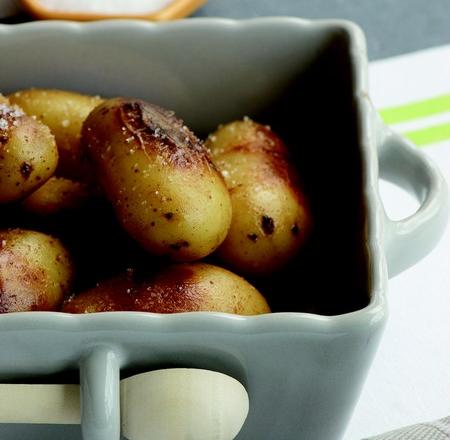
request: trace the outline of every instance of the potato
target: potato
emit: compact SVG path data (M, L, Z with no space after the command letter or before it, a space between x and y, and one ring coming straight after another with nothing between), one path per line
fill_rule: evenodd
M137 282L130 277L124 276L107 281L92 289L70 298L63 306L62 311L69 313L87 313L111 311L138 311L158 313L173 313L197 311L210 311L248 315L270 313L269 307L265 299L255 288L242 278L229 271L216 266L200 263L187 263L168 267L164 271L148 281Z
M0 93L0 105L2 104L6 105L10 105L10 102L9 101L5 96Z
M60 242L50 236L32 231L15 229L13 230L0 231L0 313L27 311L36 311L57 310L60 306L71 285L73 269L70 257Z
M311 230L312 220L307 201L298 183L298 177L289 162L287 149L281 140L267 127L247 119L231 123L220 128L208 138L206 145L210 150L215 163L222 173L231 195L233 214L232 223L226 239L217 252L222 260L239 272L255 275L267 274L277 270L295 256L304 243Z
M94 164L103 189L112 204L123 227L143 248L156 255L166 255L177 261L190 261L202 258L214 251L225 238L231 221L231 201L223 179L212 163L202 143L170 112L143 101L118 98L107 101L95 109L86 120L82 132L82 140Z
M78 208L92 197L92 191L87 184L60 177L53 176L38 189L26 198L22 204L26 211L41 215L51 215L65 210Z
M84 120L93 109L102 102L102 98L62 90L44 89L27 89L8 95L11 103L16 104L23 109L26 114L35 117L49 127L55 137L59 152L60 160L58 167L58 174L66 177L78 179L89 179L89 171L83 157L83 153L80 143L81 128Z
M49 129L40 122L24 114L20 108L0 103L0 203L10 202L22 198L36 189L49 179L56 169L58 158L58 154L54 138Z

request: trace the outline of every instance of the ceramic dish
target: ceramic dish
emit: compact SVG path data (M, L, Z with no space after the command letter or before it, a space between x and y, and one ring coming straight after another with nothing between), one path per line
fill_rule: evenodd
M269 124L288 142L311 197L316 229L308 256L295 261L275 287L274 314L250 317L211 313L192 313L173 315L118 313L76 316L53 313L22 313L0 316L0 351L0 380L5 381L80 369L82 392L82 431L85 439L110 440L118 438L118 379L121 371L150 370L169 366L207 368L229 374L244 384L250 396L250 412L238 440L335 440L340 438L350 417L376 349L387 315L386 296L388 273L392 276L415 263L435 245L444 230L448 211L446 186L438 170L426 156L381 124L367 96L367 61L363 35L355 25L341 21L307 21L291 18L267 18L240 22L220 19L196 19L158 25L132 21L79 24L64 22L46 22L0 27L1 91L6 92L33 86L63 88L96 94L137 96L176 110L195 131L204 135L221 123L247 115ZM411 190L421 202L418 212L397 223L387 218L378 194L379 165L382 174Z

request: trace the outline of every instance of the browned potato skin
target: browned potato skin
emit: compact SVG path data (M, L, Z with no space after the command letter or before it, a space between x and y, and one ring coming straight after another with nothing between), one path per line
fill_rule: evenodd
M298 176L289 161L287 147L267 126L262 126L247 118L242 121L233 122L220 128L208 138L206 145L210 150L214 161L223 174L231 195L233 210L233 219L227 238L218 250L220 257L229 265L239 272L254 275L264 275L275 271L287 263L300 249L310 233L312 221L307 201L300 187Z
M39 188L25 199L22 204L26 211L43 216L56 214L62 211L79 208L88 200L93 196L92 191L87 184L64 178L53 176Z
M52 89L34 89L20 90L8 96L12 104L17 104L28 116L34 116L49 127L55 137L59 152L60 159L57 172L60 175L76 179L89 180L91 176L87 164L83 157L83 152L80 140L82 124L91 111L103 101L100 97L85 95L68 91Z
M270 309L265 299L255 288L242 278L229 271L216 266L200 263L190 263L170 266L150 281L137 283L130 278L125 276L107 281L92 289L71 298L65 302L62 311L69 313L90 313L112 311L137 311L159 313L174 313L200 311L222 312L243 315L253 315L270 313Z
M60 242L54 238L44 234L32 231L13 229L15 230L0 231L0 313L4 313L28 311L47 311L58 310L66 294L68 293L73 276L73 268L69 255Z
M166 255L177 261L193 261L212 253L225 239L231 220L231 204L230 197L222 177L211 162L204 146L172 113L142 101L118 98L107 101L92 112L83 126L82 139L94 164L102 187L115 209L117 216L125 230L144 248L155 255Z
M14 201L24 197L36 189L49 179L56 169L58 158L58 153L54 138L49 129L42 123L24 114L19 107L0 104L0 203L4 203Z

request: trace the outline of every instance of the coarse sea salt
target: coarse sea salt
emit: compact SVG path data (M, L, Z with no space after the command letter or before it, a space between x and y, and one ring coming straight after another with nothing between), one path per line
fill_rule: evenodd
M134 15L154 13L174 2L174 0L39 0L39 3L45 8L52 11L62 12L81 13L112 14Z
M25 114L17 107L4 104L0 104L0 130L4 131L8 130L10 124L17 125L15 120Z

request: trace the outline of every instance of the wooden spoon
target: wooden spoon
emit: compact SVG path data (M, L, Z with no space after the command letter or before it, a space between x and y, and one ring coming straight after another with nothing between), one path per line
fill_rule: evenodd
M148 440L152 439L165 440L191 439L202 440L230 440L236 437L247 417L249 406L249 400L245 388L236 380L226 375L206 370L192 369L167 369L138 374L121 381L121 420L122 434L130 440ZM0 384L0 423L67 424L80 424L80 387L76 385L40 385Z

